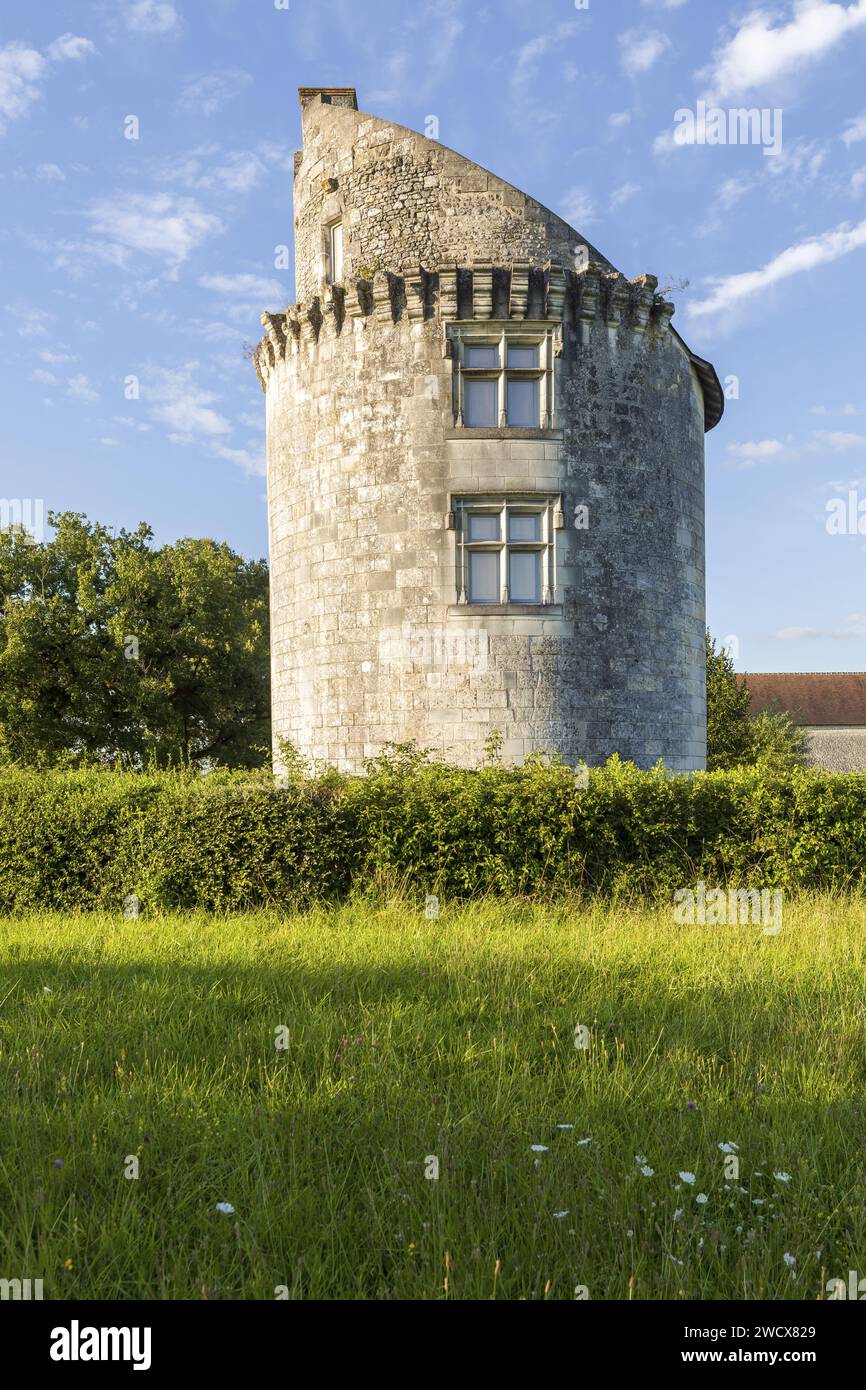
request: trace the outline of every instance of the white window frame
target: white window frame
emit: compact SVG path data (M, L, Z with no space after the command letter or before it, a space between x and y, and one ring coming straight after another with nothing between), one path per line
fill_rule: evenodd
M455 497L452 501L456 544L458 604L470 606L506 606L524 607L547 606L556 602L556 535L562 515L562 502L560 494L528 494L510 493ZM514 600L509 593L510 557L513 553L534 553L540 555L541 593L537 600ZM494 553L498 555L500 592L498 604L492 604L489 599L473 600L470 589L470 558L473 553ZM509 539L509 517L514 514L534 514L540 517L539 539L530 541L513 541ZM499 536L498 540L476 541L470 540L470 520L473 515L494 515L499 517Z
M562 327L548 322L512 321L502 322L475 320L447 325L447 335L450 342L453 367L453 384L452 401L455 428L478 429L528 429L548 430L556 428L555 365ZM468 426L465 420L465 385L468 380L484 380L497 382L496 419L492 425ZM538 382L538 419L534 425L511 425L507 417L508 384L510 380L528 380ZM538 348L538 365L534 368L508 368L507 360L509 346ZM497 365L488 367L470 367L466 365L466 349L472 347L495 348L497 355Z

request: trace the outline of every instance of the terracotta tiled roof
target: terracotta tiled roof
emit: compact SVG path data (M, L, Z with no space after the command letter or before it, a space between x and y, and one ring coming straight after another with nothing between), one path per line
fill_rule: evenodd
M866 672L830 672L826 673L802 673L746 674L752 698L752 712L756 713L774 705L789 712L795 723L811 726L866 726Z

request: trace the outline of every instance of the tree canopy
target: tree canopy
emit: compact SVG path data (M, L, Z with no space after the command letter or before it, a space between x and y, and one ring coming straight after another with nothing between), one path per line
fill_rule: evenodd
M53 535L40 543L16 530L0 531L0 756L18 762L47 765L76 759L109 762L253 766L266 760L269 731L268 569L265 561L246 561L225 544L209 539L185 539L154 547L152 529L142 522L134 531L114 531L75 513L48 514Z

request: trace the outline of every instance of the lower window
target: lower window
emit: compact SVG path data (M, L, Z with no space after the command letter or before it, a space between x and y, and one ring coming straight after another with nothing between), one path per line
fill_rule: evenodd
M454 498L453 518L457 537L457 587L459 603L490 605L543 605L555 601L555 533L562 514L559 496L485 496Z

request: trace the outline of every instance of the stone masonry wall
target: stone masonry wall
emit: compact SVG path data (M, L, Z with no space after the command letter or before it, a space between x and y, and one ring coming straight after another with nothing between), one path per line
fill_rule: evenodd
M576 272L560 262L581 239L551 214L529 220L516 204L478 201L466 227L450 193L430 188L427 214L396 216L406 165L395 158L404 138L443 170L463 161L429 141L346 108L317 105L304 113L305 152L300 178L336 178L346 220L367 164L365 140L384 126L392 135L389 150L374 167L395 223L385 239L365 215L360 257L379 245L392 262L366 279L348 271L345 287L324 287L309 265L328 203L300 200L299 284L312 292L284 315L268 315L255 363L266 393L271 561L274 742L286 737L306 756L356 771L387 742L413 741L465 766L478 764L491 731L501 732L508 761L542 748L597 765L615 752L647 768L663 757L668 768L685 772L705 765L703 439L706 400L693 358L669 325L673 306L660 302L652 276L628 282L601 259ZM542 614L480 612L457 602L455 537L446 520L455 496L528 491L561 495L565 528L556 532L556 601ZM562 344L556 363L557 416L550 430L476 432L455 427L447 324L476 319L555 325ZM590 509L587 530L572 524L579 505ZM506 187L490 177L487 195ZM316 166L325 144L331 164Z
M569 225L526 194L439 143L410 130L349 108L323 104L313 97L303 106L303 150L296 158L294 186L296 291L299 302L318 292L322 270L323 227L341 217L344 221L346 280L374 270L398 271L413 264L436 266L443 262L467 264L473 260L530 261L539 264L550 258L572 265L575 247L588 245L592 260L610 269L608 261Z

